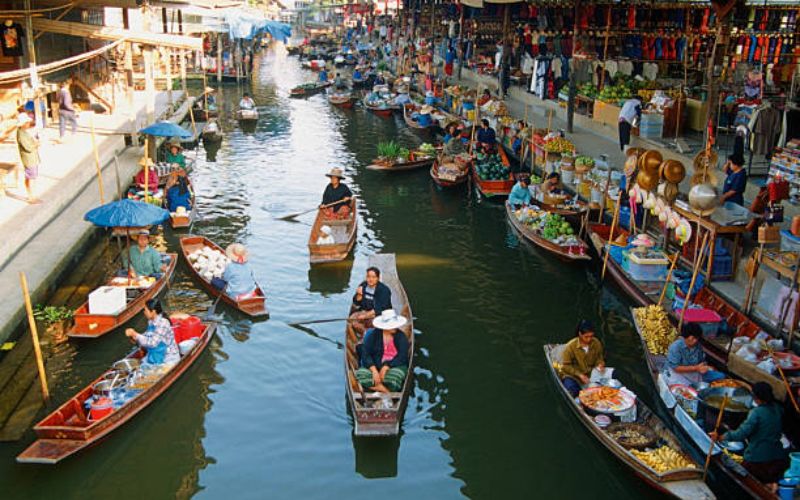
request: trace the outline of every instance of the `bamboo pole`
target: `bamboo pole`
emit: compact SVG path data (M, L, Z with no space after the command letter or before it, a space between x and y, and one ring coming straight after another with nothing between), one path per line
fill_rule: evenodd
M720 406L714 431L714 438L712 439L707 452L704 466L703 477L703 482L705 482L712 454L714 447L714 445L718 438L718 433L722 420L725 408L728 402L728 397L727 395L723 397L723 400Z
M19 273L22 291L33 344L35 358L41 385L42 395L45 402L49 402L49 392L44 364L38 337L38 333L31 303L27 281L25 274L20 271Z
M686 311L690 304L691 300L692 290L696 282L697 277L699 273L706 248L706 244L708 241L709 232L705 233L700 249L700 252L695 262L692 277L690 283L681 312L680 318L677 330L680 332L683 324Z
M547 132L548 134L551 132L551 128L553 115L553 110L548 110L548 119Z
M612 223L608 238L607 239L607 247L605 252L603 266L601 274L601 281L604 277L606 272L610 251L611 242L613 241L614 232L617 224L620 212L621 201L622 197L621 192L616 201L614 215L612 219Z
M608 171L607 172L607 177L605 185L604 193L599 212L597 222L598 223L602 222L604 214L604 210L610 187L611 181L611 177L612 173L611 166L608 162L606 162ZM588 207L587 210L588 213Z
M144 180L144 200L146 203L148 198L149 184L149 137L145 135L144 154L144 167L145 171Z
M680 250L675 253L673 257L672 262L665 280L665 283L659 298L657 304L660 308L666 293L667 288L674 270L678 261L680 257Z
M119 163L117 154L114 157L115 172L117 191L118 199L121 200L122 198L122 193L120 175Z
M96 143L94 120L94 112L90 112L90 122L91 140L93 151L99 188L100 203L104 205L104 189L102 176L102 172L97 144Z
M479 111L480 107L478 103L481 88L479 83L477 87L475 104L473 124L470 140L470 145L469 154L472 155L474 148L476 129L477 123L479 119Z

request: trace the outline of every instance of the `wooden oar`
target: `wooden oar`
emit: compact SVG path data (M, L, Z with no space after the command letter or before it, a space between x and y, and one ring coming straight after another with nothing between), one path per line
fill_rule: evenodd
M791 387L785 374L782 368L781 368L779 360L772 358L775 360L775 364L778 370L785 387L786 387L787 393L796 411L800 414L800 407L797 402L793 394ZM770 356L774 355L774 351L768 344L767 346Z
M326 208L342 203L346 201L351 201L349 200L353 198L346 198L329 204L318 206L308 210L301 212L292 214L278 218L278 220L291 221L295 218L313 211L322 209Z
M228 283L226 283L220 293L207 312L204 321L208 322L213 321L217 322L221 320L214 315L215 310L221 298L227 289Z
M701 245L699 254L695 263L691 280L685 298L677 330L680 334L683 325L685 314L691 303L691 299L692 291L696 282L697 277L702 266L703 256L706 250L706 244L708 240L709 232L705 234Z
M336 318L316 320L288 323L289 326L296 327L303 325L315 324L344 321L347 322L357 321L348 317L346 318ZM416 320L416 317L413 317L408 320Z
M659 298L657 304L660 308L666 293L667 288L674 270L678 261L680 254L680 250L675 253L672 262L667 275L665 279L665 283Z
M603 266L601 274L601 280L604 279L605 272L606 272L611 245L613 240L614 232L616 228L619 218L621 201L622 197L621 192L617 198L614 215L612 219L612 223L611 227L607 241L608 248L605 249L606 251L604 258Z
M720 406L718 415L714 431L715 438L711 440L709 448L707 453L704 467L703 478L703 482L705 482L710 462L711 457L714 447L715 443L718 438L718 433L721 423L725 408L729 399L727 395L725 395Z

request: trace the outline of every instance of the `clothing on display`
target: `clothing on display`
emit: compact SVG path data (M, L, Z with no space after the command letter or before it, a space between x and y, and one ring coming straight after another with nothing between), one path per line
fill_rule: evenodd
M771 153L776 144L782 128L782 119L781 112L773 107L767 102L755 110L752 117L748 128L751 130L751 149L755 155L767 155Z
M24 53L22 40L25 36L24 30L20 24L7 21L0 27L0 36L1 34L0 44L2 48L3 55L7 57L21 57Z

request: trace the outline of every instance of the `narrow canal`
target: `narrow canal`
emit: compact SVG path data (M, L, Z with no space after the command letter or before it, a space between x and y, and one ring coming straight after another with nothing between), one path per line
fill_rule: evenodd
M476 201L463 191L442 192L433 185L426 170L392 176L365 170L379 141L393 139L409 145L421 142L398 118L381 118L358 108L350 111L331 108L322 95L299 101L287 98L289 88L313 77L292 58L269 52L262 54L252 91L263 115L255 131L243 131L229 118L242 90L226 86L223 93L225 139L213 162L201 146L193 178L201 215L193 230L224 246L237 240L249 246L254 271L267 290L271 319L253 323L220 305L225 318L209 351L159 400L99 445L56 466L17 465L13 458L34 439L30 431L20 443L0 444L0 474L4 498L228 498L567 498L638 498L654 496L589 437L562 400L546 372L542 344L569 339L579 317L595 320L608 353L608 365L647 402L656 401L628 318L627 303L614 291L600 286L596 265L572 268L519 242L507 225L501 204ZM354 440L345 398L341 322L314 325L310 332L288 326L293 322L346 316L353 289L363 277L368 255L380 251L398 254L398 271L411 300L417 327L416 382L399 440ZM313 213L292 224L277 218L316 206L327 181L323 174L335 165L345 169L347 181L360 198L360 228L354 258L325 268L309 268L306 244ZM101 339L62 345L53 391L55 403L63 401L131 348L120 330ZM164 302L170 310L204 311L211 302L180 266ZM167 242L175 250L176 238L167 231Z

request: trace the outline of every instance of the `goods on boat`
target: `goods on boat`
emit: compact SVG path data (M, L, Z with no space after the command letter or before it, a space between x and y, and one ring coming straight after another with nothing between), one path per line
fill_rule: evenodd
M269 317L269 313L265 305L266 297L262 287L257 282L255 291L251 296L244 298L238 298L232 297L213 285L210 279L221 276L219 263L223 261L218 254L224 255L223 249L207 238L200 236L185 236L180 239L181 253L189 266L191 273L195 276L206 291L213 297L221 296L220 300L230 306L251 317ZM203 264L205 271L201 273L195 266L204 255L207 263ZM192 254L198 256L194 262L189 259ZM210 272L211 278L207 278Z
M626 448L632 448L643 449L653 445L658 439L655 433L647 427L632 423L618 422L608 426L607 433L614 439Z
M401 391L397 393L368 393L357 380L355 373L359 366L358 354L356 347L360 340L351 323L347 323L345 334L344 362L345 366L347 394L355 425L354 434L358 436L394 436L400 433L400 424L403 419L409 396L413 386L414 360L414 347L413 316L407 296L397 274L395 254L375 254L370 256L368 265L376 267L381 271L381 282L390 288L392 307L396 313L408 319L408 323L400 329L407 337L409 344L408 369ZM350 313L355 312L351 306Z
M200 248L197 248L187 256L188 259L194 269L205 279L210 281L213 278L221 278L229 261L226 255L220 250L208 246Z
M544 150L549 153L570 153L574 152L575 148L573 143L567 139L562 137L555 137L545 141Z
M565 261L591 260L586 243L577 238L572 227L559 215L550 213L533 206L515 210L506 202L507 216L514 227L525 238L536 245L554 254ZM549 238L544 235L544 230L548 231ZM551 226L546 226L549 218Z
M237 112L237 119L241 121L256 121L259 117L259 112L255 109L239 109Z
M324 217L324 212L319 209L309 237L308 244L310 263L316 264L339 261L345 259L355 244L357 229L357 215L356 202L353 198L350 203L351 216L346 219L328 219ZM331 236L335 239L335 244L322 245L318 244L322 226L328 226L331 230Z
M421 152L422 154L430 156L434 156L436 154L436 150L434 146L432 144L428 143L422 143L417 149L417 151Z
M680 469L689 469L696 468L695 464L680 453L668 446L664 445L656 449L646 451L630 450L635 457L644 462L650 467L656 471L662 473Z
M615 388L603 386L586 388L579 393L579 399L584 406L591 410L606 413L615 413L624 411L631 408L635 403L635 398L625 391Z
M560 244L566 244L572 240L577 240L574 234L574 230L570 224L561 216L557 214L552 214L546 211L536 209L535 207L528 207L516 210L514 215L522 222L531 228L539 232L544 238Z
M579 168L592 169L595 165L595 161L592 157L584 155L580 155L574 158L574 164L577 170Z
M665 355L670 345L677 337L677 332L663 307L656 305L650 305L633 309L633 313L645 339L649 352L655 355Z
M481 180L496 181L509 179L510 170L504 163L499 155L487 155L479 152L476 157L476 171Z
M144 365L140 362L146 355L145 351L138 348L91 383L34 426L37 440L16 457L17 462L24 463L54 464L96 443L132 418L162 394L197 360L208 344L215 331L214 324L207 325L195 320L200 327L188 338L197 340L182 351L180 360L174 365Z

